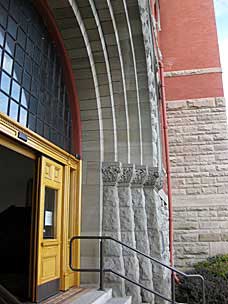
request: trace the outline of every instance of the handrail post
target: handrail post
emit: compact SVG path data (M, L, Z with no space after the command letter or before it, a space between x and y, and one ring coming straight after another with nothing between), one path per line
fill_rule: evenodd
M203 299L203 304L206 304L205 291L205 281L203 277L202 279L202 285Z
M104 272L103 274L103 241L101 238L99 244L100 242L100 285L99 289L100 291L104 291L104 287L103 276Z
M172 304L175 304L175 275L174 271L172 271L171 278L171 290L172 300Z

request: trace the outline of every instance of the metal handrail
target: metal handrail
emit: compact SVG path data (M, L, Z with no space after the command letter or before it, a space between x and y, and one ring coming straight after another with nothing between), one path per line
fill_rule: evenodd
M104 281L103 275L106 271L114 274L149 292L150 292L159 297L173 304L178 304L175 300L175 278L174 273L178 274L183 277L188 278L195 278L201 280L202 288L202 292L203 304L206 304L205 293L205 282L203 276L196 274L187 274L181 271L177 270L177 269L162 262L157 259L150 256L112 237L108 236L73 236L70 241L70 257L69 255L70 263L70 270L78 272L99 272L100 276L100 290L104 290ZM156 291L148 288L111 269L105 269L103 261L103 241L109 240L119 244L124 247L129 249L134 252L141 255L146 258L172 271L172 299L170 299ZM100 265L99 269L97 268L74 268L72 261L73 252L72 245L75 240L100 240Z

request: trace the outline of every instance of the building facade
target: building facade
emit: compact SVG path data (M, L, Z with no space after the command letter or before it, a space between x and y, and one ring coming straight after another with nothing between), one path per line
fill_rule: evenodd
M215 25L208 29L210 35L205 40L211 47L207 60L203 53L198 62L191 57L200 45L195 43L194 30L184 42L178 40L185 26L175 26L177 9L186 10L184 15L202 20L196 4L191 16L187 12L190 8L180 1L168 4L164 1L132 0L0 0L0 163L1 167L0 188L1 193L0 206L1 264L0 283L20 299L39 302L62 290L81 284L97 283L98 277L93 273L80 274L69 270L69 244L72 237L80 234L90 236L109 235L169 265L173 263L172 246L172 205L167 136L165 96L167 100L172 168L176 231L175 237L176 262L178 266L188 266L187 250L199 250L202 258L208 254L208 242L201 244L202 238L214 236L200 231L198 216L211 225L213 215L224 217L226 212L222 188L216 185L216 204L200 205L201 199L214 197L204 189L215 188L201 185L215 181L224 185L226 176L219 175L227 163L221 152L227 140L223 137L225 129L225 108L222 89ZM148 288L170 297L170 271L107 240L104 245L104 258L105 266ZM105 274L105 287L112 287L115 295L131 295L134 303L165 303L161 299L113 275ZM97 242L85 240L73 244L73 267L96 268L99 262L99 248ZM212 3L205 0L204 4L214 17ZM192 134L196 128L202 128L200 134ZM200 140L205 144L205 155L200 150L203 145ZM211 89L204 95L209 81ZM185 116L191 128L181 119ZM207 162L213 162L214 172ZM193 163L199 159L198 167ZM192 251L191 259L197 255Z
M228 149L228 137L226 107L223 91L221 66L220 61L213 0L198 1L184 1L160 1L162 29L160 39L165 71L165 78L169 131L170 155L172 178L172 186L174 213L175 263L177 267L191 268L193 264L208 257L228 252L227 237L227 213L228 169L227 165Z
M74 235L109 235L169 264L168 213L168 201L163 186L164 173L162 159L158 59L154 45L153 20L149 1L95 1L91 0L35 1L11 0L0 2L1 41L1 112L0 116L1 146L1 200L1 232L5 240L1 244L2 265L1 283L16 296L23 299L38 302L61 290L79 285L79 274L69 270L69 240ZM169 273L114 244L106 244L104 249L105 265L148 287L162 292L169 289ZM115 277L106 275L106 286L112 286L115 295L132 295L134 303L154 303L154 296ZM74 243L74 266L96 267L98 260L98 244L91 242ZM81 277L81 283L94 283L98 278L90 274ZM17 261L17 267L11 260Z

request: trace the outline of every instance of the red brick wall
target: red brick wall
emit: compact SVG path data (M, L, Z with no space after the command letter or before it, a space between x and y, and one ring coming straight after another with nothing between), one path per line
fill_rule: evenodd
M213 0L177 0L173 1L167 0L160 0L161 23L160 42L161 52L162 50L165 71L173 71L212 68L216 68L220 67L219 51L214 11ZM223 91L221 73L208 74L208 75L176 77L170 78L166 78L167 96L167 100L173 100L193 98L197 98L223 96Z

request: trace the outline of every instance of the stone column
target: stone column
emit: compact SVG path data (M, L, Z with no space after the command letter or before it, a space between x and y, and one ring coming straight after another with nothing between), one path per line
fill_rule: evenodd
M119 162L104 162L102 165L103 193L103 204L102 227L103 235L110 236L115 238L121 240L120 222L119 203L117 183L120 176L121 170L121 166ZM121 246L114 242L110 241L104 241L104 254L105 268L112 269L121 274L125 276L123 256L123 251ZM113 289L113 296L125 296L125 290L124 281L117 276L106 272L105 277L105 287Z
M120 215L121 237L123 242L132 247L136 248L136 244L134 226L135 228L134 219L134 214L132 204L132 199L130 185L131 181L133 177L134 165L132 164L122 164L122 173L119 180L118 184L119 206ZM125 275L134 281L139 282L139 263L137 257L135 253L123 247L123 255L125 270ZM132 296L132 303L135 304L142 303L140 288L132 284L125 280L125 287L126 295Z
M150 255L155 258L169 265L169 228L168 207L161 198L158 191L162 189L164 176L163 172L159 174L158 168L150 167L148 169L148 175L144 184L145 201L146 205L147 221L147 228L149 239L150 251ZM155 290L168 297L171 297L170 290L170 278L171 272L167 269L158 265L158 264L153 262L153 282ZM155 304L165 304L167 302L156 296L155 299Z
M143 184L147 176L147 170L146 166L135 166L135 174L132 181L131 185L132 201L133 210L134 212L135 230L136 246L138 250L148 255L150 254L149 242L148 238L147 227L147 217L145 207L145 198L143 188ZM153 289L152 272L152 268L150 260L149 260L138 254L139 265L140 273L140 280L139 278L140 283L148 288ZM141 288L141 293L143 302L150 303L154 303L154 298L153 294L149 293L142 289Z

